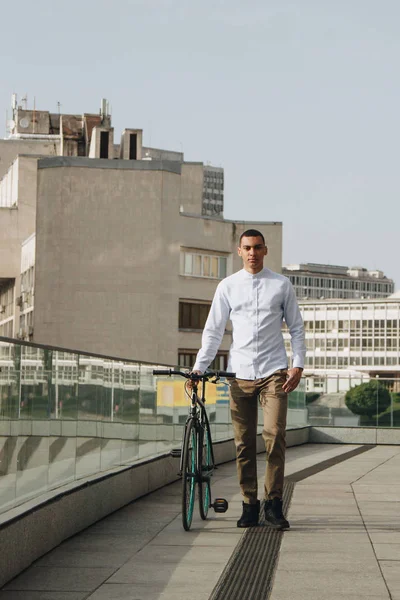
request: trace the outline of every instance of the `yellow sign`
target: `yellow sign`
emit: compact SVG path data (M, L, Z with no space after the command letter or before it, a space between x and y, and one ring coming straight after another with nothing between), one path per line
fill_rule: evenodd
M189 406L190 402L189 397L185 394L184 386L181 381L167 380L157 380L157 405L159 406L172 407ZM219 385L207 384L206 393L206 405L214 405L218 403L225 404L229 401L228 387L225 385ZM199 386L199 395L201 398L201 386Z

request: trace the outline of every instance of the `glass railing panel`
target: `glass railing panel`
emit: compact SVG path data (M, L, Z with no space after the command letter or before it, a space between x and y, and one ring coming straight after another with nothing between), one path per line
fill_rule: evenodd
M95 423L91 423L84 420L80 425L82 426L80 432L76 439L76 462L75 469L76 479L78 479L92 475L101 471L101 453L102 441L101 437L97 436L97 428Z
M1 430L0 443L0 455L1 459L0 464L0 512L3 512L15 506L16 492L18 449L18 437L12 427L10 422L2 422L0 425Z
M308 423L308 412L306 408L306 382L302 378L297 388L293 392L289 393L288 400L287 427L305 427Z
M101 357L79 356L78 379L78 391L77 404L78 420L93 420L98 421L104 419L106 412L106 407L104 399L104 361ZM108 415L111 410L109 407Z
M215 441L219 441L227 439L233 436L230 414L230 407L229 384L228 380L222 378L215 387L215 412L208 413L210 422L212 439Z
M311 376L307 379L307 391L306 395L308 420L311 425L343 427L400 427L400 399L398 379L380 377L358 376L338 376L321 377L315 378Z
M21 433L18 437L17 448L17 466L16 489L16 499L18 503L26 501L34 497L39 494L46 492L48 488L49 444L49 438L48 434L49 422L43 422L34 435L32 431L32 422L22 421L20 429Z
M4 364L3 361L0 370L0 420L17 419L19 415L20 405L20 370L16 371L13 364Z
M115 430L118 424L113 424L112 429L107 433L107 427L104 427L103 434L101 438L100 455L100 467L101 471L105 471L109 469L113 468L122 464L121 453L122 441L121 437L122 433L121 431Z
M79 376L79 357L77 353L70 353L58 351L53 351L52 356L52 376L50 393L52 412L53 418L69 419L74 420L78 419Z
M0 340L0 457L0 512L50 489L123 465L165 454L180 446L184 426L189 410L189 398L185 395L183 379L154 377L151 371L158 366L72 352ZM215 442L232 437L229 401L229 387L222 381L216 385L208 384L206 404L213 438ZM290 411L304 411L304 393L299 393L289 399Z
M48 477L48 486L50 489L60 485L64 485L75 480L76 476L76 471L75 467L76 459L76 447L77 443L76 436L76 430L64 431L64 435L52 435L49 438L49 454Z
M164 405L164 396L160 391L163 387L163 383L160 383L160 378L153 376L152 371L157 366L147 365L140 365L139 411L139 447L138 445L140 459L160 454L160 441L157 435L163 436L157 433L158 428L158 424L162 424L168 410ZM160 409L160 414L157 413Z
M140 376L140 365L137 363L125 363L118 363L114 377L114 396L113 400L114 412L114 419L123 423L139 423L139 398Z

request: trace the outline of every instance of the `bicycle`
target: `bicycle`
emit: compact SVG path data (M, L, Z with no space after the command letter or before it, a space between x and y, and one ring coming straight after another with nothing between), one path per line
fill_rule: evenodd
M221 377L235 377L235 374L222 371L209 371L200 375L170 369L162 370L153 370L153 375L162 375L171 376L176 375L186 378L185 391L191 401L188 417L186 421L180 450L172 450L171 455L180 457L180 469L179 474L182 478L182 523L185 530L189 531L192 523L197 483L198 487L198 496L200 516L204 521L207 517L209 508L213 508L216 513L225 513L228 508L228 501L222 498L217 498L211 503L211 486L210 479L216 466L214 456L210 426L205 406L205 390L207 382L216 384ZM198 383L203 382L201 399L198 395ZM192 383L190 393L188 384L189 379Z

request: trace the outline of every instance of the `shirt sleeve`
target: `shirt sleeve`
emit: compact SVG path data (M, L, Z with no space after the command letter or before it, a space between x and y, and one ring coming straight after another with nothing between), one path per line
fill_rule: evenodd
M293 287L288 279L284 305L284 318L289 330L291 337L293 367L304 368L306 352L304 328L304 325Z
M230 307L221 284L222 282L217 287L206 323L202 335L202 346L197 355L193 370L197 370L203 373L214 359L221 343L225 330L226 324L229 318L230 312Z

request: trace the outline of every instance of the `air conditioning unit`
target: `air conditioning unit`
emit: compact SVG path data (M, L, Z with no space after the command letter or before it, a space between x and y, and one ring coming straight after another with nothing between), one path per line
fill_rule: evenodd
M6 306L4 305L0 305L0 313L4 313L6 309Z
M21 295L22 296L18 296L16 300L16 305L20 307L22 307L23 303L23 296Z
M21 329L20 328L19 332L18 332L16 337L21 340L25 339L26 335L26 331Z
M33 326L29 326L28 332L30 337L32 334L33 336L34 328Z

